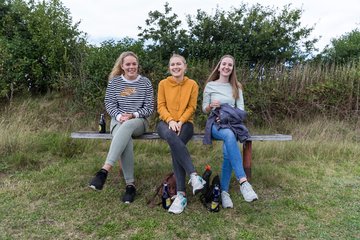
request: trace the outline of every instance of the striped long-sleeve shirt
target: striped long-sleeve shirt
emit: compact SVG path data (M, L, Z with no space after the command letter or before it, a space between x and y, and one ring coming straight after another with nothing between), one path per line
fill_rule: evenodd
M129 80L125 79L123 75L114 78L109 82L106 90L105 101L105 106L108 113L111 117L116 118L119 114L128 113L132 113L139 117L143 118L147 118L153 113L154 109L154 103L153 88L151 83L149 79L143 76L139 75L136 80Z

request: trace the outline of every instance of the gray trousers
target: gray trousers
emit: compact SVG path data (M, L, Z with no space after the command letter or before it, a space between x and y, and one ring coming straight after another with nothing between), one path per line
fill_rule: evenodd
M134 175L134 160L133 143L132 136L139 136L143 134L146 130L148 126L147 120L143 118L135 118L127 121L123 123L120 123L112 118L110 127L112 136L113 136L108 154L106 159L106 163L112 166L116 163L116 161L120 160L124 177L127 184L135 182Z
M160 137L166 140L170 147L171 151L173 167L174 175L175 173L176 181L177 191L181 191L185 192L186 188L185 184L185 180L186 174L190 175L191 173L196 172L189 153L186 147L187 142L192 138L193 134L193 124L189 122L184 123L182 126L181 131L179 136L173 131L169 129L169 125L163 121L160 121L157 126L157 131Z

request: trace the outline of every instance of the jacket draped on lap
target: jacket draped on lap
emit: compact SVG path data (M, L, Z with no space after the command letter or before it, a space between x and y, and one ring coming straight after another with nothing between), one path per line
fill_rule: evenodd
M250 136L249 132L243 122L245 121L247 115L246 111L240 109L232 106L226 103L227 104L222 104L220 108L211 111L206 123L205 129L205 133L203 141L203 144L212 144L211 134L211 130L213 123L219 129L223 128L227 128L231 129L234 133L238 141L242 143L246 141ZM219 117L220 122L215 121Z

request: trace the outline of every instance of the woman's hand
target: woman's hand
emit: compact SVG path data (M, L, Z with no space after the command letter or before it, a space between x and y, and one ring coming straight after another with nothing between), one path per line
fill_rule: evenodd
M184 122L178 121L177 123L178 125L178 130L179 128L178 132L178 136L180 134L183 123Z
M176 132L177 130L177 122L173 120L172 120L168 123L169 125L169 129L171 129L171 130Z
M131 113L123 113L120 118L120 123L122 123L133 118L133 114Z
M175 132L179 135L181 130L182 125L183 123L181 121L177 122L173 120L172 119L169 123L169 129L170 129Z
M210 112L210 111L220 107L221 104L219 100L213 100L212 102L208 104L208 105L205 109L205 110L207 113Z
M219 108L221 104L219 100L213 100L209 105L211 109L214 108Z

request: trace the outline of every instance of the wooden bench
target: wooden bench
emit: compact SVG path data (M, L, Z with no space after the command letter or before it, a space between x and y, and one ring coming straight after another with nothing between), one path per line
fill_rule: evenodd
M244 169L248 179L250 180L251 176L251 170L252 148L252 141L292 141L292 135L274 134L271 135L252 135L243 145L243 163ZM81 132L75 132L71 133L71 138L78 139L103 139L108 140L112 139L112 135L109 133L102 133L94 132L85 131ZM161 139L156 132L147 132L142 135L133 139L148 140L154 140ZM201 133L195 133L192 138L192 140L203 140L205 134Z

